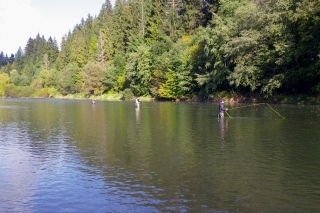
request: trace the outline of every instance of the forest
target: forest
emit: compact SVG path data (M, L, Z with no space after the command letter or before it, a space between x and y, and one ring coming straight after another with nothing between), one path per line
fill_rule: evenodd
M19 48L15 54L9 57L1 51L0 58L0 97L54 97L71 95L84 98L99 97L110 94L121 94L122 99L129 99L135 97L148 97L164 100L207 100L223 96L255 96L265 98L270 98L288 95L316 97L320 102L320 0L139 0L116 0L115 5L111 5L110 0L106 0L97 16L93 17L89 14L64 35L60 44L50 37L47 39L39 34L28 40L24 48Z

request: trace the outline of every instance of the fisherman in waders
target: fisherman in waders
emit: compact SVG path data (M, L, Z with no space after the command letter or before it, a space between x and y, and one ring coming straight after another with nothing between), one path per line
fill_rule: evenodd
M140 102L141 102L139 98L136 98L135 101L135 107L138 107L136 108L140 107Z
M224 112L228 110L228 109L224 107L224 101L222 100L220 100L219 105L219 110L218 119L220 119L224 118Z

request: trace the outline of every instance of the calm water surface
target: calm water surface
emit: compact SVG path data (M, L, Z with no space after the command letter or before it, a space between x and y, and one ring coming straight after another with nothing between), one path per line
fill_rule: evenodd
M320 212L320 106L271 105L287 119L282 119L266 105L240 108L228 111L232 118L227 118L222 121L217 121L217 103L167 103L160 102L142 103L140 109L136 109L133 102L98 102L94 105L89 101L14 99L0 99L0 212L147 212L212 212L216 213L237 212L253 213L258 212Z

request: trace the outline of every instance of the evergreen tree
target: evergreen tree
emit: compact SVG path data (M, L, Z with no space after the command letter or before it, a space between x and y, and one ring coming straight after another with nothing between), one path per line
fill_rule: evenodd
M85 94L90 95L100 95L104 92L105 88L104 83L104 75L103 66L91 62L84 66L82 74L83 79L84 83L84 87L83 90Z
M19 47L17 52L15 56L14 66L18 73L21 74L24 64L23 57L24 57L24 53L21 47Z
M133 52L129 54L128 63L126 68L126 72L127 78L128 79L130 83L130 87L135 95L138 96L146 95L150 95L149 87L150 88L152 70L151 69L151 58L150 49L151 48L146 45L142 45L138 47L136 52Z

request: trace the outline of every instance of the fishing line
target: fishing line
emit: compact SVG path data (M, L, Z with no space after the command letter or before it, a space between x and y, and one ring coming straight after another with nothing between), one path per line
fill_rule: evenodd
M242 106L236 107L229 109L227 110L232 110L246 107L256 106L261 105L266 103L260 103L258 104L254 104Z
M226 110L225 113L229 116L227 117L232 118Z
M274 112L280 117L283 119L285 119L285 117L283 116L277 111L267 103L261 103L257 104L254 104L242 106L236 107L229 109L228 110L228 111L241 108L256 106L260 105L267 104L270 109ZM226 112L226 114L230 117L228 118L232 118L227 111Z
M272 110L278 115L282 118L284 119L286 118L278 113L280 112L278 112L267 103L267 104L271 110Z

